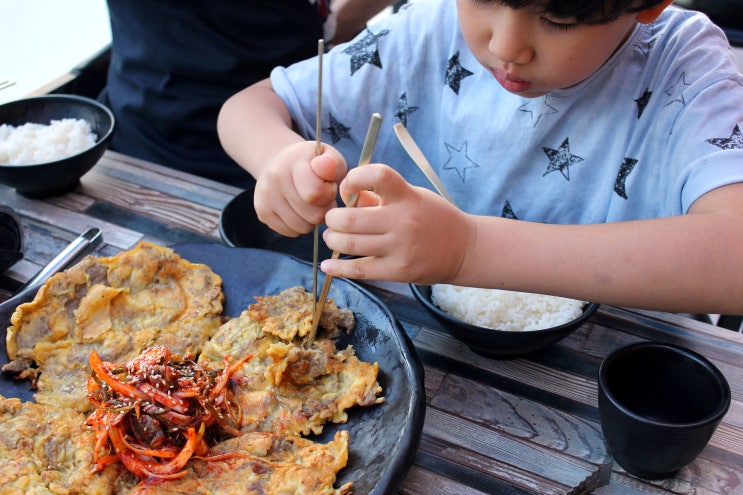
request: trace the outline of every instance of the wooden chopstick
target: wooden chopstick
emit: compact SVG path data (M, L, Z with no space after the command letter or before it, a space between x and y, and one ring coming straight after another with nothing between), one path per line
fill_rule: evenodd
M413 161L431 183L438 193L452 204L456 206L456 202L448 191L439 177L414 140L412 136L402 123L397 123L392 127L400 143Z
M317 156L322 155L322 150L321 133L322 129L321 125L322 117L322 64L324 49L324 39L318 40L318 82L317 97L316 120L316 147L315 152ZM313 236L313 279L312 283L313 303L313 321L315 320L317 312L318 280L319 246L319 225L315 225Z
M370 124L367 132L358 164L360 166L369 164L381 125L382 119L380 114L374 113L371 118ZM333 277L328 274L325 278L317 305L313 314L313 319L311 332L308 335L307 341L310 345L315 339L321 315ZM358 200L358 194L353 194L345 206L349 207L355 207ZM333 251L330 259L337 259L341 253L337 251Z

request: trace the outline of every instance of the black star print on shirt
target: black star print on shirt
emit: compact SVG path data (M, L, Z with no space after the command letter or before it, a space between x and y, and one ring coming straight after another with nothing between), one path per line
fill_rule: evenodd
M346 138L350 138L349 132L350 128L345 126L338 121L332 114L329 114L330 127L326 128L323 128L323 131L331 136L332 145L338 143L341 139Z
M743 135L740 130L739 125L736 124L729 138L716 138L708 139L705 141L725 150L738 149L743 149Z
M459 51L449 59L445 79L446 84L457 94L460 92L461 81L465 78L474 74L462 66L459 61Z
M542 117L543 116L558 113L560 112L558 110L547 103L547 96L536 99L530 99L524 104L518 108L519 111L527 113L530 115L533 127L536 127Z
M625 157L615 181L614 190L619 196L625 199L628 199L626 192L625 183L627 178L633 169L636 164L638 160L637 159L629 158Z
M685 100L683 94L684 90L692 83L687 83L685 78L686 76L684 71L679 76L676 81L672 86L665 90L665 92L669 97L668 103L666 103L666 107L667 106L675 102L679 102L683 105L685 105Z
M446 148L449 153L449 158L442 168L445 170L455 170L463 182L465 182L465 174L467 169L472 168L479 168L479 165L472 161L467 155L467 142L465 141L459 149L447 143L445 143Z
M543 176L555 171L559 171L568 182L570 179L570 166L578 163L584 161L584 159L578 156L571 154L569 148L569 138L566 138L557 150L545 147L542 148L544 152L548 157L550 162Z
M516 220L518 219L513 210L511 206L509 201L506 201L502 211L501 217L504 218L512 219Z
M364 65L369 64L382 68L382 64L378 50L378 46L380 39L388 34L390 30L384 30L376 34L367 28L365 36L346 48L341 52L351 56L351 76Z
M638 98L634 100L637 104L637 117L639 120L650 99L653 91L649 91L647 87L643 94Z
M409 106L407 96L404 92L399 99L397 103L397 109L396 116L404 126L407 126L407 116L411 114L416 111L420 107L414 106Z

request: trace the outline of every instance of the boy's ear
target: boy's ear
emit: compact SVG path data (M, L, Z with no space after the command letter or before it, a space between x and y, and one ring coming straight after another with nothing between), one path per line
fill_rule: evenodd
M674 0L665 0L657 6L638 12L635 17L639 23L647 24L655 21L665 8L672 4Z

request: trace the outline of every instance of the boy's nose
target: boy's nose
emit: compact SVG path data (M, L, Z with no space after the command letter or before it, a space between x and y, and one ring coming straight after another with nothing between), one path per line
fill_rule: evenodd
M531 42L529 18L523 11L516 9L504 8L492 26L491 36L488 48L492 54L505 64L526 64L534 57L534 51Z

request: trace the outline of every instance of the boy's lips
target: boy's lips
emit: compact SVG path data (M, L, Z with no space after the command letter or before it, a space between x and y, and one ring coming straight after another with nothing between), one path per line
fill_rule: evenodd
M501 86L509 92L518 93L526 91L531 87L531 83L512 75L507 72L497 68L491 67L490 69L492 73Z

